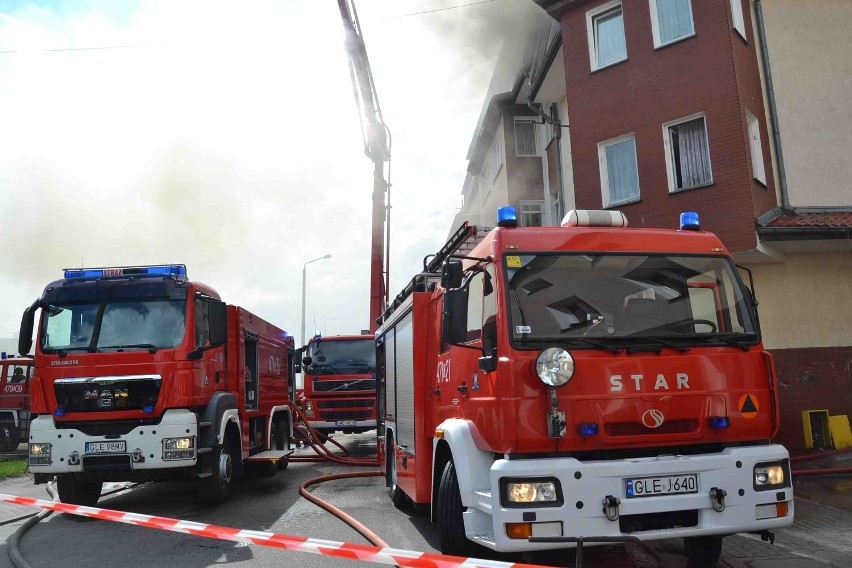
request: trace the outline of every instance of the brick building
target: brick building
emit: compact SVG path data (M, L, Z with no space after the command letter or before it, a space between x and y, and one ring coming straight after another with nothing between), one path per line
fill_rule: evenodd
M521 56L515 53L514 81L490 93L471 144L468 178L463 189L465 205L452 227L464 218L489 223L497 206L511 203L520 209L522 224L557 224L567 208L624 210L632 226L674 227L680 211L699 211L703 228L719 235L740 263L753 272L765 344L776 356L784 419L778 440L794 450L805 448L801 412L815 408L852 416L852 134L852 34L852 4L844 0L584 0L534 0L553 21L537 23L539 31ZM538 116L535 159L542 177L512 177L526 158L517 149L528 128L523 121ZM500 166L508 173L488 199L482 199L483 165L490 152L502 152ZM524 217L524 206L537 199L547 215Z

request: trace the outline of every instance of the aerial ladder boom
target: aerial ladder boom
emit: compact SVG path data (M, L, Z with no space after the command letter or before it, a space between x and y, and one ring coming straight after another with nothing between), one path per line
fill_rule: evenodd
M385 178L385 162L390 162L389 132L381 117L381 110L353 0L337 0L346 35L345 46L349 59L349 64L354 94L359 111L365 153L374 163L372 206L370 300L370 317L369 328L371 333L377 329L377 321L383 311L388 299L388 283L389 263L386 248L386 223L389 241L389 210L385 198L389 185Z

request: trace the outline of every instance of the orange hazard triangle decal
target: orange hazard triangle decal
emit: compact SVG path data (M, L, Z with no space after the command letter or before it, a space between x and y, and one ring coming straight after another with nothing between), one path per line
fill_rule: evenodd
M749 419L753 418L758 414L759 408L758 399L750 394L744 394L739 400L738 407L743 418Z

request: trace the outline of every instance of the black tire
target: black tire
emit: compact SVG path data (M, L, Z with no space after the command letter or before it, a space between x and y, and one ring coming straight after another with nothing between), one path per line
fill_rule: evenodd
M19 431L13 422L8 421L0 422L0 451L5 452L12 452L16 451L19 444L19 439L20 435Z
M212 454L212 476L199 480L198 489L198 497L202 504L210 506L225 503L230 493L230 487L233 475L233 457L226 433L223 443L214 447Z
M390 497L395 507L399 509L403 508L407 503L407 499L405 494L400 488L398 484L398 473L396 467L396 461L393 446L392 438L387 445L386 456L386 469L388 485L390 489Z
M703 568L715 566L720 558L722 550L722 546L723 536L702 536L698 537L688 537L684 538L684 547L688 560L687 568Z
M472 543L466 538L463 519L464 508L462 504L456 472L453 461L449 461L444 468L439 485L436 506L436 517L440 540L441 551L445 554L460 556L467 556L472 547Z
M57 486L60 501L64 503L85 506L93 506L97 503L101 493L102 487L102 482L98 481L83 480L75 477L74 474L59 474L57 477Z

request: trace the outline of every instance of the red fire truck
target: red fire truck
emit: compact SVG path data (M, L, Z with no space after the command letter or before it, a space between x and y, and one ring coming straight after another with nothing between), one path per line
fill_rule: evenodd
M793 497L787 449L770 442L780 426L773 358L762 346L754 297L719 238L699 230L697 213L684 214L681 230L627 229L622 213L611 211L571 211L561 227L518 228L513 208L500 208L498 226L465 255L456 250L476 237L474 228L464 225L384 312L377 336L380 413L379 438L380 461L395 504L407 499L430 508L445 553L466 554L470 542L504 552L527 552L611 541L683 538L691 563L702 564L718 560L724 535L751 531L773 539L770 530L793 523Z
M305 355L303 359L304 383L300 400L309 423L314 429L326 433L341 431L345 433L357 433L376 429L376 413L375 336L371 334L313 337L305 348Z
M33 363L32 359L20 357L8 357L5 351L0 356L0 451L7 452L15 451L20 443L27 441L30 418L29 411L29 382Z
M287 464L293 421L288 403L294 386L295 354L293 337L243 308L225 304L213 288L188 280L185 265L150 266L65 270L64 278L48 284L41 297L23 313L19 352L29 353L36 311L41 310L35 353L35 369L30 383L32 419L29 448L29 466L39 483L56 476L61 500L83 505L97 502L104 481L145 480L180 477L195 478L200 499L207 504L222 503L228 496L231 479L252 472L272 475Z

